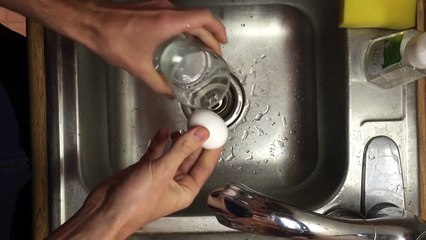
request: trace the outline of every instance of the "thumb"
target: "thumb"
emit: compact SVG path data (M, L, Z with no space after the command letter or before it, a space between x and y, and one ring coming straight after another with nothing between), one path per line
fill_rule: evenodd
M184 134L179 138L169 151L165 154L161 158L157 160L157 169L159 173L168 175L170 174L173 176L183 161L193 153L202 147L202 144L206 141L209 136L209 132L206 128L202 127L195 127Z

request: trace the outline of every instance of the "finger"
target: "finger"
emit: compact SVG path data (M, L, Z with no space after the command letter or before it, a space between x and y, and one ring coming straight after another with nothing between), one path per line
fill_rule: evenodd
M201 155L199 159L195 164L190 171L189 175L181 175L176 177L175 180L185 191L189 197L194 198L198 193L208 178L212 173L216 165L221 153L221 149L215 149L213 150L204 150Z
M183 134L179 131L176 131L171 133L171 137L172 145L174 145L177 141L182 135Z
M202 149L201 147L200 149L191 154L190 156L185 159L176 172L175 176L178 176L183 174L187 174L189 170L192 166L194 162L198 159L198 158L201 153ZM179 131L175 132L174 131L171 135L172 145L174 145L177 141L182 135L183 134Z
M193 23L189 23L193 28L202 27L213 34L218 41L222 43L227 43L227 38L225 26L223 25L221 21L214 16L210 11L206 9L202 10L198 9L200 10L192 10L194 14L193 19L190 20L195 21L195 22L199 21L199 25ZM195 18L199 17L200 19L198 20ZM196 15L199 14L199 16Z
M197 150L184 160L182 164L181 164L176 172L175 177L183 174L187 174L193 165L198 159L202 151L202 148L201 148ZM180 131L176 131L171 134L172 144L175 144L178 139L182 136L182 133Z
M201 148L197 150L185 159L181 165L179 167L175 175L176 176L178 176L184 174L188 174L189 171L199 158L203 150L202 148Z
M151 63L149 64L144 64L145 67L143 69L142 67L136 70L136 72L132 72L133 75L140 79L149 87L155 92L166 96L170 99L174 99L174 95L167 80L155 70Z
M168 0L152 0L154 1L149 1L146 3L137 3L144 7L144 9L146 9L148 8L152 10L165 9L175 9L175 6Z
M203 127L197 127L190 130L181 136L168 152L155 162L156 165L155 169L160 173L166 176L174 176L178 168L184 160L201 147L204 141L208 138L209 134L208 130Z
M193 179L195 183L197 188L197 193L199 190L204 184L213 171L219 159L222 149L220 148L218 149L208 150L206 149L203 151L199 159L190 170L189 174Z
M169 131L167 128L163 128L158 131L157 132L151 141L149 145L148 149L143 158L149 161L155 160L156 159L162 156L163 153L169 137Z
M187 32L195 36L201 40L206 46L213 50L216 54L221 55L221 48L220 44L214 36L210 32L203 28L197 28L187 31Z
M153 1L149 1L138 3L111 3L100 1L96 2L98 4L105 7L124 9L133 11L144 10L150 10L171 9L175 9L175 7L170 1L166 0L151 0Z
M224 25L208 10L199 10L171 11L170 10L169 14L168 18L163 19L168 22L169 27L168 32L172 35L177 35L183 32L188 32L194 29L199 28L203 28L210 32L219 42L223 43L227 43L227 37ZM170 24L170 19L174 20L174 24Z

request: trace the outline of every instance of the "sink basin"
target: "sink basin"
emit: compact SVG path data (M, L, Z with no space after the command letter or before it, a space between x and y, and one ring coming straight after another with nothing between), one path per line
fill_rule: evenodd
M418 210L417 163L415 110L415 85L409 85L385 91L367 84L361 70L361 51L368 39L386 33L381 30L345 30L337 28L341 1L334 0L230 1L175 1L176 5L186 8L209 8L226 25L229 42L223 48L223 56L232 68L235 76L228 96L212 109L226 120L230 133L221 158L214 172L192 205L187 209L156 221L134 236L146 234L156 240L173 232L176 238L188 239L225 233L227 239L249 238L254 236L235 232L218 224L205 204L210 191L229 182L242 183L270 197L296 207L323 213L333 208L343 207L359 211L360 205L363 149L368 140L377 135L390 136L398 144L402 156L407 209L416 214ZM145 151L151 138L159 128L166 126L173 130L186 129L187 117L193 110L151 92L144 84L121 69L111 66L82 46L49 32L46 37L50 47L47 52L49 66L48 79L51 83L49 99L51 126L51 178L56 180L52 185L52 228L56 227L70 217L81 205L90 190L105 178L137 161Z
M311 208L319 205L329 198L342 183L347 164L347 134L338 130L346 128L346 81L345 53L344 49L346 36L343 31L333 28L315 29L309 15L292 6L280 4L265 5L233 5L211 6L212 11L223 19L229 35L229 42L223 49L224 57L234 70L236 77L231 94L213 109L228 119L235 119L229 122L230 135L220 162L199 197L189 209L178 214L191 215L207 214L209 210L205 206L206 195L214 188L230 182L242 182L273 197L301 207ZM79 47L77 51L78 63L79 112L81 157L81 173L84 184L90 189L107 176L137 161L146 149L151 138L160 127L166 126L173 130L186 129L187 115L191 110L165 98L160 97L124 71L105 64L83 47ZM326 19L323 15L314 17L330 21L321 24L333 26L331 16ZM318 189L317 182L323 182L327 189ZM93 89L103 89L103 94L93 94ZM313 198L304 197L305 192L312 192ZM340 46L342 52L331 50ZM104 139L99 142L92 139Z

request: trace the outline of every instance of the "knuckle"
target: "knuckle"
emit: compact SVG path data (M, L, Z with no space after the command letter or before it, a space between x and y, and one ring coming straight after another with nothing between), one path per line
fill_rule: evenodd
M200 10L200 15L203 16L208 19L213 18L213 16L212 12L208 9L200 9L199 12Z
M202 172L209 173L211 171L211 167L207 164L204 162L200 161L197 166L201 173Z
M182 141L180 145L181 145L181 150L185 155L189 155L196 150L196 146L194 146L193 142L188 139L182 139Z
M159 24L160 25L166 25L166 26L171 24L172 22L173 24L173 15L172 11L168 10L163 10L158 13L156 20Z
M154 156L158 155L159 151L156 147L150 146L149 146L146 152L146 155L150 156Z
M152 87L152 89L155 93L160 94L162 95L167 94L169 93L167 87L159 84L153 84Z

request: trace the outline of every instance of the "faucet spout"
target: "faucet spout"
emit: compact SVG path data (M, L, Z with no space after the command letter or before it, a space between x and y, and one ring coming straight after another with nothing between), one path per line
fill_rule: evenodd
M218 189L210 193L208 200L208 204L215 214L219 222L224 225L238 230L258 234L288 238L303 239L406 239L421 239L426 229L426 225L416 217L402 210L400 211L401 219L393 219L394 214L389 214L393 217L385 217L366 220L362 219L357 219L337 218L319 214L314 212L295 208L286 204L269 198L243 185L235 184L227 184L224 188ZM386 209L392 211L400 209L396 207L390 207L386 204ZM380 212L386 212L383 208Z

